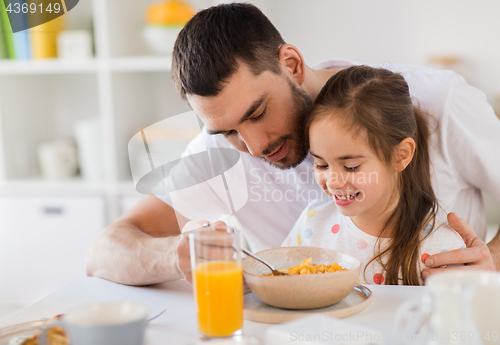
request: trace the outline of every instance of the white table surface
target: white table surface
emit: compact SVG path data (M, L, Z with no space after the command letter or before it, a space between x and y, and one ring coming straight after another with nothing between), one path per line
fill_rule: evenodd
M183 280L142 287L127 286L92 277L85 277L77 280L60 289L11 317L0 322L0 328L19 323L42 319L65 313L80 306L95 302L123 301L124 300L142 303L149 307L151 316L158 315L163 309L167 309L165 313L148 324L144 345L169 344L191 344L206 343L198 340L195 308L192 290L192 286ZM373 295L370 305L364 310L343 320L379 331L386 335L390 336L397 311L400 305L406 301L420 299L427 290L425 287L403 286L385 286L369 285ZM265 330L272 325L244 320L244 343L251 344L258 344L263 341ZM230 340L225 340L218 343L228 344Z

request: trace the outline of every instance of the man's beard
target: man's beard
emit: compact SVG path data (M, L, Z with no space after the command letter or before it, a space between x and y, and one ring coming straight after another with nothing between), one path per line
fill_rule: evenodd
M264 158L263 159L271 165L282 170L286 170L297 166L302 163L307 156L308 150L308 144L305 140L305 134L304 130L306 118L313 104L313 102L309 96L302 90L296 87L296 86L290 79L286 78L289 85L293 101L293 112L290 116L289 120L292 121L293 125L292 133L282 136L269 145L263 153L263 154L275 152L287 139L288 141L288 153L283 159L277 162L272 162Z

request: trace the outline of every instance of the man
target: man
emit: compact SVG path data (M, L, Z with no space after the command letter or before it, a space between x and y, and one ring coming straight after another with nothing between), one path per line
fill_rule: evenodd
M279 33L269 21L256 7L246 4L228 4L210 8L200 12L184 27L175 44L172 71L176 87L205 124L203 131L187 148L186 154L194 154L203 149L233 147L240 151L249 185L249 201L235 214L245 230L245 236L254 251L279 246L302 210L313 197L321 197L321 191L312 178L312 171L302 128L305 116L325 82L339 70L354 63L331 60L309 69L297 48L284 42ZM443 270L441 266L462 263L475 267L492 270L500 266L500 235L487 245L483 242L486 226L480 189L486 189L500 200L500 177L494 165L500 163L500 124L482 93L466 84L463 78L449 71L434 71L426 68L394 65L386 67L404 75L413 96L420 106L437 118L438 125L431 139L432 178L437 197L447 212L454 211L465 218L467 223L452 213L448 218L450 224L464 238L467 248L434 255L426 259L426 265L434 268L423 272L425 277ZM196 228L207 222L202 211L195 208L180 213L172 208L172 200L167 197L145 196L135 207L106 229L87 254L87 274L126 284L149 284L186 277L190 281L189 255L186 235L180 235L181 227L185 231ZM178 181L184 177L179 174L170 180ZM212 221L223 215L213 214ZM196 174L195 167L188 173Z

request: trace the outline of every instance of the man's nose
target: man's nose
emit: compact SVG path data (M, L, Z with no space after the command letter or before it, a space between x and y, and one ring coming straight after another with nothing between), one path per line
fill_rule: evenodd
M270 141L269 140L268 136L264 133L260 131L248 131L246 132L240 132L240 136L244 142L246 146L249 153L253 156L260 156L264 150L268 147Z

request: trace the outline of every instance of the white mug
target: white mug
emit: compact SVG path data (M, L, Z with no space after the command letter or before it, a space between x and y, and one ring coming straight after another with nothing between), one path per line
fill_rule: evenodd
M480 274L478 273L474 278L477 285L477 288L472 301L472 308L473 318L481 335L482 341L485 344L500 344L500 273L496 272L483 272Z
M57 37L57 46L58 58L63 59L87 59L91 58L93 54L92 35L90 31L86 30L69 30L60 32Z
M480 270L452 270L434 275L427 279L426 284L430 293L425 295L421 301L410 301L401 306L397 314L394 334L400 343L407 344L500 344L500 273Z
M42 144L38 150L38 155L42 176L48 179L61 179L68 178L76 174L78 167L77 150L74 142L70 140L60 140L49 143Z
M147 314L148 312L146 307L142 305L129 302L115 302L113 303L99 303L80 308L65 314L57 321L50 324L39 334L38 340L41 345L47 345L46 341L47 331L54 327L63 327L72 345L139 345L143 344Z

